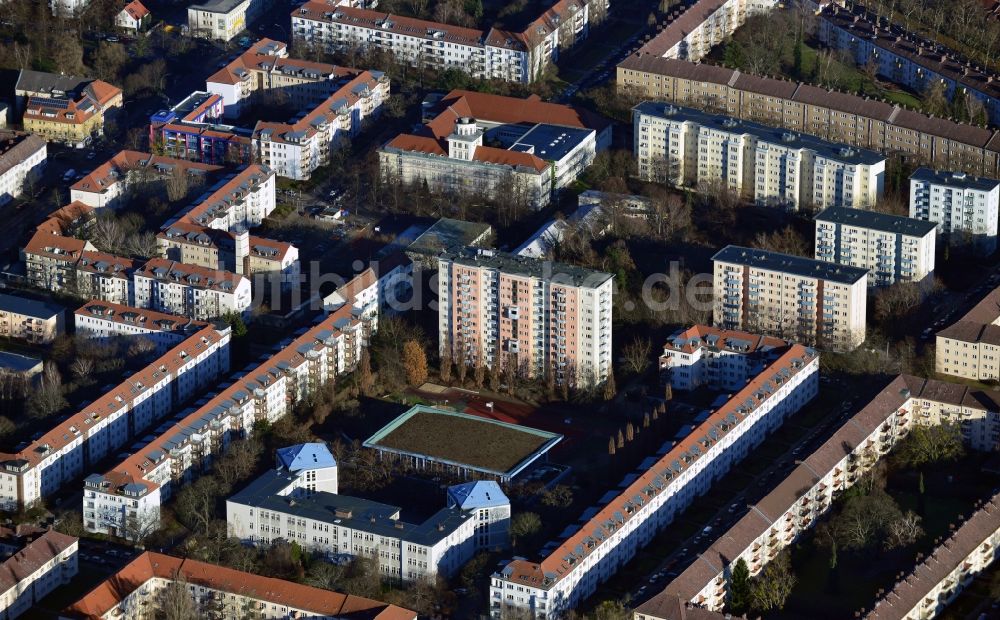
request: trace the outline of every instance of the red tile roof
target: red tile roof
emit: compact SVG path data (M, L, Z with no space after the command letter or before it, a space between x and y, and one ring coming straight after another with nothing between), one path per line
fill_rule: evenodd
M416 620L418 614L409 610L382 602L280 580L189 559L183 559L153 552L145 552L64 611L63 615L72 618L100 618L112 610L125 598L152 578L171 580L183 577L189 584L240 595L329 617L342 618L346 620Z
M132 0L123 9L133 20L139 21L151 13L139 0Z
M704 442L715 443L706 433L726 424L726 432L732 428L731 416L739 423L755 408L767 398L766 394L777 385L774 378L781 372L797 373L815 358L816 352L794 343L787 351L714 412L689 435L680 441L664 456L589 520L586 524L538 563L522 560L513 560L503 570L504 577L515 584L543 589L548 589L582 563L592 550L603 544L608 544L613 534L638 512L650 496L662 492L674 477L682 471L688 469L707 447ZM670 469L673 463L680 467L680 471Z
M131 150L122 150L71 186L71 190L96 193L101 192L123 180L129 171L143 169L180 169L186 171L200 171L206 173L222 170L221 166L212 165L175 158L162 156Z
M49 530L8 558L0 566L0 592L7 592L31 576L44 565L78 542L77 538L63 534L54 530ZM52 570L60 571L60 567L56 567Z

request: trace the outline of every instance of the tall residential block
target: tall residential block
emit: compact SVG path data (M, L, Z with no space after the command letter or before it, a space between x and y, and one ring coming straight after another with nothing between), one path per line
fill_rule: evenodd
M714 273L714 322L717 327L760 332L840 351L852 350L865 340L868 270L775 252L730 245L713 255Z
M523 376L537 378L553 371L557 382L585 386L603 382L611 371L612 313L613 275L573 266L486 250L468 249L457 253L445 253L439 259L438 279L440 351L473 365L481 363L489 367L498 363L505 369L516 368Z
M917 219L864 210L834 207L825 210L815 217L815 259L869 270L868 284L872 287L891 285L900 282L920 282L931 275L934 269L936 243L935 224Z
M938 224L940 236L952 245L972 245L981 254L989 254L996 250L997 244L998 220L1000 213L1000 181L972 176L962 172L946 172L920 167L910 176L910 217L926 220Z
M717 184L759 205L774 206L795 210L804 207L868 207L874 205L883 191L885 157L875 152L828 141L816 136L776 128L749 121L669 104L646 102L633 108L634 148L640 176L645 179L687 186L701 187Z

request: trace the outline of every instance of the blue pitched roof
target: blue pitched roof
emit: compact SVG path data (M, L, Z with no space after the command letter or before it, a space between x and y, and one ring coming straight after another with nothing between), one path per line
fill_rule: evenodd
M305 443L282 448L277 450L277 458L279 462L287 471L292 472L336 466L336 461L324 443Z
M463 510L471 510L479 508L497 507L509 504L509 500L503 492L499 484L493 481L475 481L452 486L448 488L448 501L450 506L457 506Z

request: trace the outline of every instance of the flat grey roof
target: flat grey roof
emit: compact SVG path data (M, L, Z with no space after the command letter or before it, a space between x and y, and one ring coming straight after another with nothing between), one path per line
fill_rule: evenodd
M228 13L244 1L245 0L209 0L209 1L189 6L189 9L199 10L220 13Z
M885 232L894 233L910 236L922 237L928 234L936 228L937 223L913 218L865 210L841 207L830 207L818 214L815 219L819 221L862 227Z
M30 371L43 364L42 360L40 359L19 354L6 351L0 351L0 368L7 369L17 372L25 372Z
M780 128L773 127L724 115L713 114L690 108L659 102L650 102L639 103L633 110L645 115L671 119L681 122L690 122L715 130L737 134L751 134L761 141L793 148L802 148L811 150L824 157L851 164L873 165L886 159L884 155L870 150L828 141L817 136Z
M0 311L16 313L22 315L46 320L50 319L63 312L64 308L56 304L28 299L7 294L0 294Z
M465 247L462 251L442 254L440 258L449 259L458 264L495 269L504 273L538 278L560 284L596 288L613 278L613 274L593 270L573 265L491 250L483 250Z
M912 173L910 179L948 186L985 191L989 191L1000 185L1000 181L992 179L970 175L963 172L940 171L922 167Z
M447 218L441 218L415 239L406 250L426 254L436 254L442 251L453 251L475 244L485 235L491 231L490 224Z
M853 284L868 275L867 269L848 266L792 255L758 249L729 245L713 255L713 261L718 261L749 266L755 268L848 284Z
M266 473L229 499L235 503L283 513L343 526L377 535L430 546L449 536L474 515L457 508L443 508L422 523L414 524L391 518L400 512L399 507L361 498L325 492L317 492L309 497L293 497L277 495L278 491L286 487L290 480L287 473L273 470Z
M533 147L533 153L540 158L547 161L557 161L562 159L581 143L594 133L594 130L569 127L559 125L537 124L521 136L511 148L511 150L517 150L518 145L528 145Z

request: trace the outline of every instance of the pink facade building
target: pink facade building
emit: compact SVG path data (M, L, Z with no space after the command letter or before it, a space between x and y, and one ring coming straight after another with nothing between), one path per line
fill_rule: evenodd
M464 359L470 365L499 363L504 370L515 366L524 377L540 378L552 371L557 382L585 387L603 382L611 371L612 275L568 265L486 250L467 249L464 253L443 255L439 259L438 285L440 348L456 361Z

